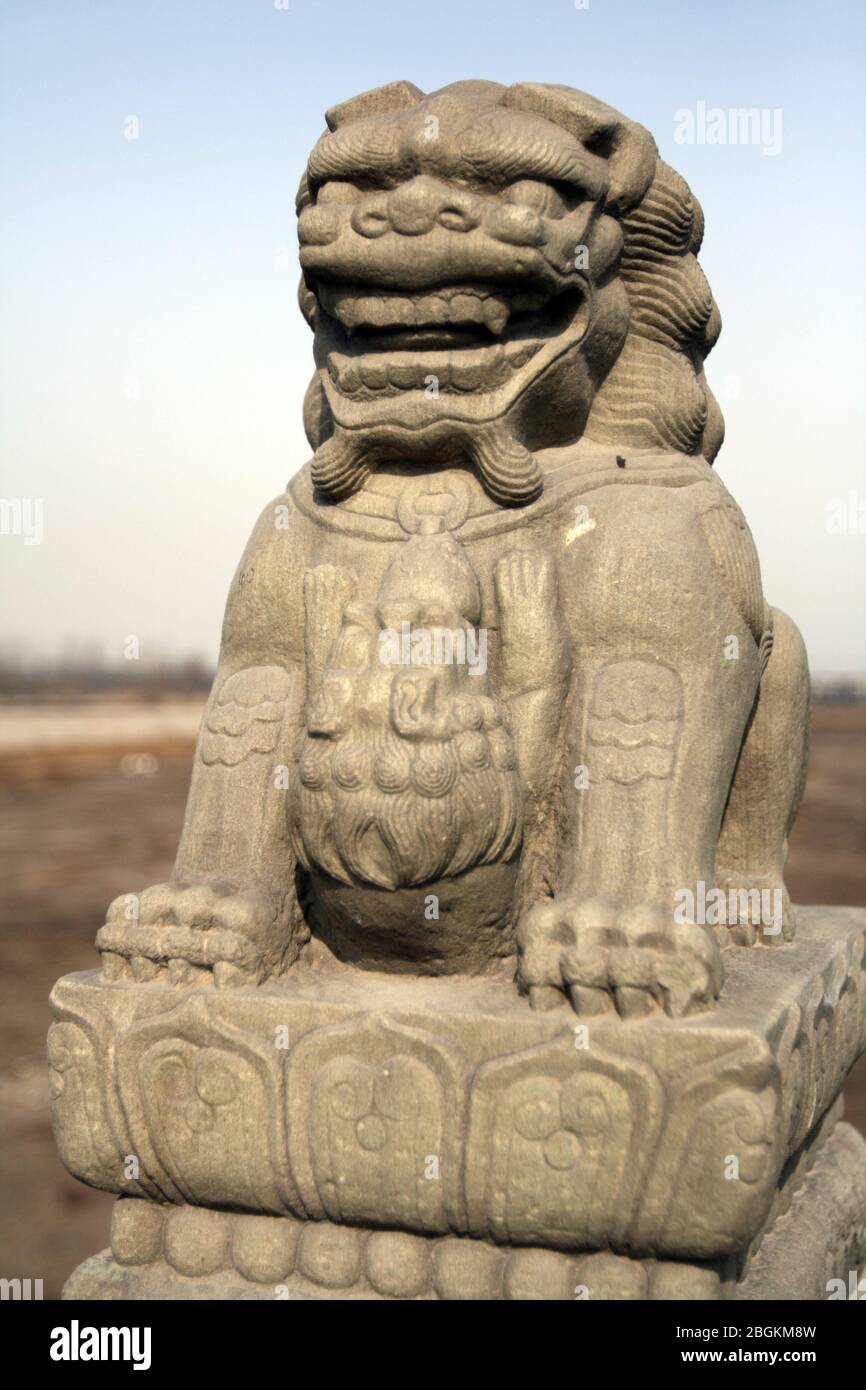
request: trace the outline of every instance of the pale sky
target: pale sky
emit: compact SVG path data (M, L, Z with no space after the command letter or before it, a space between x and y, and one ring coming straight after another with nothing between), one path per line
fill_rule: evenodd
M725 324L706 371L727 419L727 439L716 466L747 515L759 547L768 599L788 610L803 628L815 672L866 672L866 452L864 448L864 73L866 6L857 0L593 0L579 9L572 0L446 0L417 4L394 0L4 0L0 68L0 497L42 499L44 536L39 546L0 534L3 604L2 650L44 658L87 647L119 662L127 635L139 637L142 660L193 654L215 661L226 589L254 519L308 456L300 409L311 368L311 336L296 307L295 188L327 105L389 80L406 77L427 91L464 77L567 83L590 92L653 130L662 155L685 176L704 207L708 229L701 258ZM713 108L764 110L765 136L753 144L678 143L687 110L705 127Z

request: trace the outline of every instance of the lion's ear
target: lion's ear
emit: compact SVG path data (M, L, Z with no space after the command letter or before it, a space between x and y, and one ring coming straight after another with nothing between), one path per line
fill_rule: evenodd
M563 128L589 150L609 162L610 184L606 205L609 210L620 214L632 207L643 197L653 180L658 154L656 143L649 131L588 94L561 85L523 82L510 85L501 98L501 105L538 115Z
M343 125L353 121L416 105L424 99L424 92L407 80L399 80L360 94L327 110L325 116L328 129L333 132Z

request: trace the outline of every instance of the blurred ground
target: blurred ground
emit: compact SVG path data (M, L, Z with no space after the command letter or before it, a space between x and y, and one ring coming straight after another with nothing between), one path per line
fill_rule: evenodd
M54 981L63 973L96 966L93 936L112 897L159 882L169 874L178 841L201 698L191 697L136 706L106 700L90 707L3 710L0 741L0 1147L0 1276L43 1278L45 1298L57 1297L64 1279L77 1263L106 1245L112 1197L88 1190L68 1176L56 1156L50 1130L44 1044L49 1021L47 999ZM814 708L811 776L792 840L787 879L794 902L866 905L866 707L826 704ZM866 1060L861 1060L845 1087L848 1118L866 1134Z

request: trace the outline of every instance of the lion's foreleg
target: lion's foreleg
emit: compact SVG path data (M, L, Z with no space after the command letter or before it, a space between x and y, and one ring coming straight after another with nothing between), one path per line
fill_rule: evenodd
M521 976L542 1006L554 997L537 989L565 989L580 1012L598 1011L611 996L624 1016L645 1012L654 1002L675 1015L708 1005L721 987L721 971L713 916L704 917L702 907L713 884L714 853L727 794L759 678L759 648L738 601L706 551L693 502L658 490L634 489L595 499L597 525L576 543L583 548L565 558L560 584L573 636L576 676L566 720L566 760L561 799L559 873L553 901L530 913L520 928Z
M736 905L734 939L748 944L759 938L770 944L793 937L794 919L783 878L788 835L802 797L808 760L809 709L809 671L804 643L797 627L786 614L773 609L773 646L741 749L725 811L716 856L716 883ZM770 894L769 913L765 908Z

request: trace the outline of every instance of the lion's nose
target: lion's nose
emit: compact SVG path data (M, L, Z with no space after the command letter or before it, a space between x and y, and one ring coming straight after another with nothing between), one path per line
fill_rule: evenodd
M481 205L477 196L467 191L453 189L435 179L423 175L414 178L390 192L371 195L356 206L352 216L352 226L357 233L368 238L375 238L390 228L404 236L415 236L430 232L436 224L454 232L469 232L481 222Z

